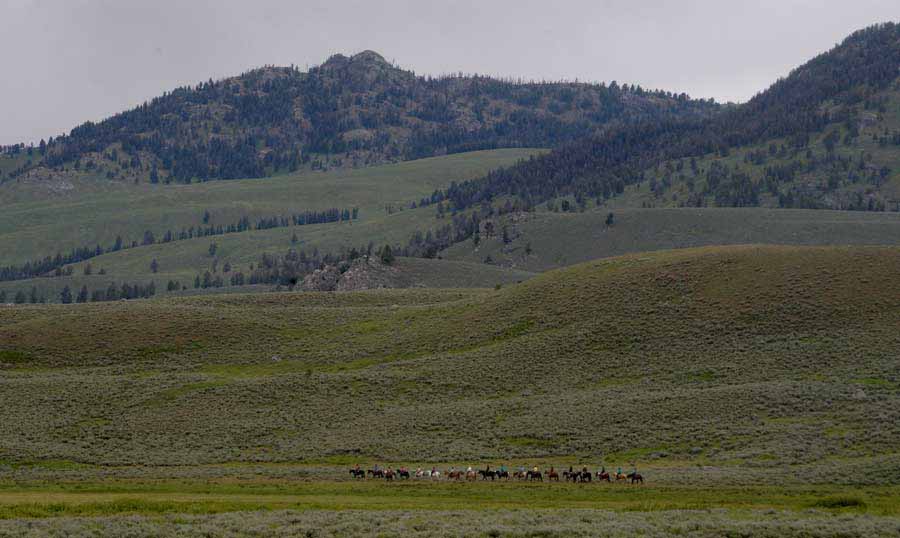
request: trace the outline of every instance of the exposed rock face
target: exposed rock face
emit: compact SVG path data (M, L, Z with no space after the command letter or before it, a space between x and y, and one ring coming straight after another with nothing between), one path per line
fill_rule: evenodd
M341 277L340 270L334 266L326 266L325 268L317 270L305 277L301 285L302 291L333 291Z
M383 264L377 257L361 257L342 267L328 266L305 276L300 288L305 291L356 291L382 288L401 287L400 272L397 268Z

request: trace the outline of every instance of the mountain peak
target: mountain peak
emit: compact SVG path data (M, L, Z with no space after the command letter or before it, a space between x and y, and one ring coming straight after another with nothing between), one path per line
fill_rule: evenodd
M367 69L388 68L392 67L383 56L376 52L371 50L366 50L350 56L349 57L340 53L332 55L321 67L327 69L345 69L351 67L356 69L363 68Z
M409 73L405 72L386 61L384 57L376 52L368 50L349 56L341 54L336 54L330 57L320 68L321 72L345 80L357 89L370 86L377 80L396 80L413 76Z
M390 65L383 56L376 52L371 50L366 50L351 56L350 60L354 62L358 62L374 64L379 64Z

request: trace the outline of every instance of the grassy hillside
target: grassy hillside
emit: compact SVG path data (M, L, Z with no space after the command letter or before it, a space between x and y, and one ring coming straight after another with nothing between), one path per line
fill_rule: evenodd
M328 464L388 460L397 462L524 461L618 465L637 460L655 482L786 483L882 483L898 480L898 382L895 351L900 345L900 251L896 248L811 248L746 246L717 247L624 256L555 271L501 290L401 290L338 294L296 293L215 296L105 304L6 307L0 310L0 360L4 365L0 406L5 432L0 442L0 458L24 477L53 475L56 464L22 465L27 462L55 462L71 476L96 477L106 469L131 476L135 465L176 465L189 475L208 472L192 466L204 464L216 477L264 462L292 465Z
M140 240L148 229L160 240L168 229L177 235L182 229L233 224L245 216L253 222L260 218L289 215L309 210L322 211L331 207L358 208L358 219L348 222L281 227L144 245L108 253L73 266L74 274L69 276L0 282L0 291L10 303L19 290L30 296L33 287L39 296L55 302L64 286L77 290L85 284L91 290L125 282L155 282L159 293L165 290L169 280L191 287L195 276L208 270L228 280L230 274L223 271L226 263L235 271L246 272L266 252L282 255L290 248L335 253L345 248L406 242L414 232L438 225L434 208L409 209L408 204L432 193L434 189L461 178L474 177L496 167L506 165L540 151L512 149L469 153L357 170L297 174L261 180L242 180L162 187L147 186L113 187L102 192L91 189L37 199L26 196L25 200L9 203L0 219L0 265L18 264L79 246L101 245L108 249L120 235L126 244ZM458 281L457 286L496 284L476 278ZM151 272L151 261L157 260L157 272ZM217 244L216 254L210 255L210 244ZM94 273L83 275L88 262Z
M18 263L84 245L111 245L118 234L128 243L140 240L147 229L160 237L165 231L202 226L203 211L209 211L211 224L231 224L246 215L252 219L312 210L320 211L332 207L359 207L360 223L383 221L389 217L384 208L391 203L398 209L452 182L476 176L534 154L537 150L510 149L468 153L363 169L285 175L263 181L249 180L166 186L138 185L84 193L77 190L64 195L33 197L18 201L13 186L3 186L4 210L0 218L0 250L3 263Z
M496 219L494 236L481 235L478 246L471 239L455 245L442 254L448 259L482 262L489 260L492 264L535 271L543 271L599 258L639 252L712 245L747 244L751 243L785 245L900 245L900 213L752 208L671 208L637 209L628 206L628 195L618 202L580 212L554 212L543 210L527 215L520 214ZM506 227L510 243L503 243L502 231ZM606 222L609 212L613 213L613 224L607 227Z
M139 267L135 266L135 273L122 277L117 265L111 264L111 271L104 275L94 274L86 276L78 273L70 277L42 278L0 283L0 294L6 293L6 303L13 303L18 292L22 290L29 302L33 287L39 297L47 298L49 302L58 302L60 294L66 285L77 294L84 285L90 291L107 288L112 281L120 286L122 282L146 284L152 282L156 285L156 296L232 293L260 293L278 290L277 284L261 284L237 286L228 285L218 288L194 289L193 281L197 274L193 269L169 270L153 274L145 267L148 262L144 260ZM391 278L376 286L394 288L488 288L520 282L532 277L535 273L524 270L476 262L415 258L398 258L391 268ZM258 251L248 250L246 259L237 258L247 263L257 261ZM167 290L168 281L175 281L188 289ZM210 263L208 258L200 256L200 263L204 265ZM159 256L160 263L165 263L170 258ZM229 278L231 273L223 273L220 268L219 275ZM235 270L248 267L235 263ZM247 245L250 249L255 245ZM177 252L173 256L177 259Z

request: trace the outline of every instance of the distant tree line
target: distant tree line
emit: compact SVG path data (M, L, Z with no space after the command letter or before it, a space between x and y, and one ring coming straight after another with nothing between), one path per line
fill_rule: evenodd
M213 225L184 228L176 233L169 229L159 237L150 230L145 231L140 241L127 242L118 235L113 245L105 248L98 244L92 247L78 247L66 254L59 253L19 265L11 265L0 267L0 281L22 280L44 276L67 276L72 274L71 264L75 264L109 252L116 252L124 249L196 238L258 230L313 224L343 222L357 219L359 214L358 207L341 209L333 208L322 211L307 211L284 216L262 217L253 222L246 216L233 223L225 225ZM209 222L208 211L204 216L204 220Z
M24 290L17 290L15 294L11 296L4 290L0 290L0 304L11 302L15 304L24 304L29 303L33 304L46 303L47 299L43 294L39 292L36 286L32 286L30 291L27 295Z
M155 295L156 291L155 283L152 281L146 284L134 283L122 283L120 287L114 283L110 283L107 287L95 289L91 292L85 284L76 294L67 284L61 291L59 297L59 301L64 304L94 302L98 302L149 298Z

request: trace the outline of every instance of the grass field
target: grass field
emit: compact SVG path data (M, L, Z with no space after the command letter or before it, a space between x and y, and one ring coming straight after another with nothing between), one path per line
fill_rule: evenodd
M811 210L780 210L760 208L728 209L709 208L687 209L612 209L616 220L611 228L605 224L609 208L594 208L582 213L557 213L540 210L512 222L506 217L499 219L498 230L507 221L513 240L505 245L499 236L483 238L477 247L470 241L460 243L441 254L447 261L464 262L466 266L424 260L410 261L401 266L408 284L432 287L487 287L519 281L528 276L515 271L539 272L600 258L637 252L708 245L759 243L809 245L900 245L900 214ZM380 243L404 243L413 232L439 225L432 208L422 208L357 222L270 229L148 246L106 254L89 260L95 274L82 276L84 263L77 265L73 277L40 278L0 283L0 291L5 290L9 302L19 289L28 294L32 287L53 302L65 285L76 291L86 284L90 290L105 287L111 282L155 282L160 294L171 279L189 287L197 274L228 262L234 270L247 272L263 252L282 254L290 248L334 250L342 246L360 246L371 240ZM209 245L214 241L218 247L215 259L209 255ZM159 265L158 273L151 273L150 262L155 259ZM290 243L294 233L301 239L297 246ZM241 289L219 290L233 293ZM96 274L101 267L107 274Z
M643 253L590 262L493 289L412 289L341 293L232 294L79 305L0 307L0 535L250 536L255 534L342 536L440 535L491 536L646 535L890 536L900 528L896 485L900 480L900 372L896 361L900 342L900 249L893 247L802 247L732 246ZM640 467L646 485L350 481L346 468L356 463L413 467L506 465Z
M669 208L641 209L614 206L569 213L538 211L514 222L507 220L512 242L504 245L499 233L493 238L483 238L477 247L470 241L454 245L443 255L448 259L482 262L489 257L494 264L534 271L544 271L600 258L639 252L714 245L746 244L818 245L900 245L900 213L890 213L752 208ZM613 226L607 226L605 221L611 211L614 216Z
M896 461L899 250L887 248L728 247L633 255L548 273L499 290L410 290L339 294L295 293L214 296L108 304L7 307L0 311L3 373L2 418L7 430L0 443L0 459L71 461L91 465L162 465L235 462L287 462L329 457L410 462L553 458L591 461L693 462L723 467L729 480L743 481L741 473L765 473L770 466L829 464L797 478L821 481L829 465L851 468L873 458ZM870 481L867 473L845 479Z
M161 537L211 536L224 537L273 536L354 537L434 536L451 537L534 537L603 536L617 537L644 536L688 536L692 537L759 536L798 537L895 536L898 531L898 518L849 513L835 514L810 510L802 512L767 510L753 510L734 512L719 510L689 510L646 512L614 512L605 510L573 509L498 509L477 511L444 509L435 511L363 510L332 511L310 510L301 511L291 510L242 512L213 515L178 515L91 517L60 517L47 519L0 521L0 532L5 536L60 536L71 537L104 536Z

